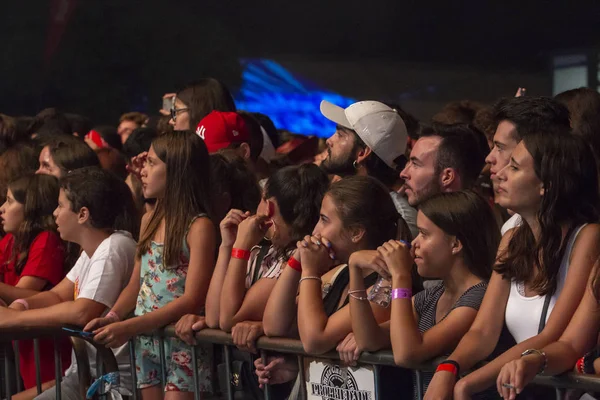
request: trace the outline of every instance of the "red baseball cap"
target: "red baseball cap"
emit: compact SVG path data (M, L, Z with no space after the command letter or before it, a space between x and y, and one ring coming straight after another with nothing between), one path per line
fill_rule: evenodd
M250 136L248 128L242 116L234 112L225 112L213 111L201 120L197 127L196 132L205 142L209 153L213 153L229 146L234 143L248 143Z

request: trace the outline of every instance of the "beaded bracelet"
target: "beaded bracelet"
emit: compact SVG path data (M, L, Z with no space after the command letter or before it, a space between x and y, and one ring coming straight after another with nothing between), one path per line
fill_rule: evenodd
M306 280L318 280L319 282L323 282L322 281L321 277L315 276L306 276L308 277L303 277L299 280L299 284Z
M368 297L357 296L356 293L362 293L364 292L366 296L366 290L362 289L363 290L354 290L348 291L349 298L350 297L361 301L368 300Z

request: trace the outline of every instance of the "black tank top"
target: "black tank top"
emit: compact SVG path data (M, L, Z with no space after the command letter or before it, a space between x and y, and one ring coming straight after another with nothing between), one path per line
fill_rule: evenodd
M349 282L349 270L347 265L341 267L342 269L330 285L325 296L324 295L323 302L325 312L328 317L334 314L338 309L338 305L342 297L345 293L345 290ZM378 280L378 273L373 273L364 278L364 283L367 288L372 286ZM347 297L343 303L342 307L349 303L349 297Z

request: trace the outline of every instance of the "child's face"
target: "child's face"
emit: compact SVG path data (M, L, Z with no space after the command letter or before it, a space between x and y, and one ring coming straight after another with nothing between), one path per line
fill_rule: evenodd
M347 262L349 257L354 251L358 250L357 246L353 242L349 231L344 228L344 224L340 217L336 204L331 196L325 195L322 202L319 220L313 231L313 235L320 235L328 240L331 244L337 260L343 262Z
M53 214L60 235L63 240L77 243L78 230L79 226L78 218L78 214L72 210L72 204L68 199L64 190L61 187L59 194L58 205Z
M148 199L159 198L164 197L166 186L166 165L156 154L153 147L151 146L145 163L141 173L141 178L144 197Z
M24 219L24 205L16 201L10 189L8 189L5 203L0 207L0 216L2 223L3 228L6 233L16 233L21 225Z
M443 230L436 225L420 211L417 213L417 224L419 231L418 236L413 240L412 245L414 250L415 260L418 270L419 275L426 278L443 278L449 274L448 267L452 265L455 254L453 251L453 243L454 239L446 234Z

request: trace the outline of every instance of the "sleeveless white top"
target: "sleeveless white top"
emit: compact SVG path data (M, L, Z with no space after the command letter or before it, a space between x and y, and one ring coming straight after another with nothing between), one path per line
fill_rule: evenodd
M505 312L505 320L508 329L517 343L524 341L538 334L538 331L546 295L542 296L538 295L531 297L526 297L519 293L517 282L513 279L511 283L510 293ZM575 229L569 240L563 256L558 274L557 289L551 298L546 316L547 321L561 292L565 282L570 262L571 255L574 243L579 233L586 224Z

